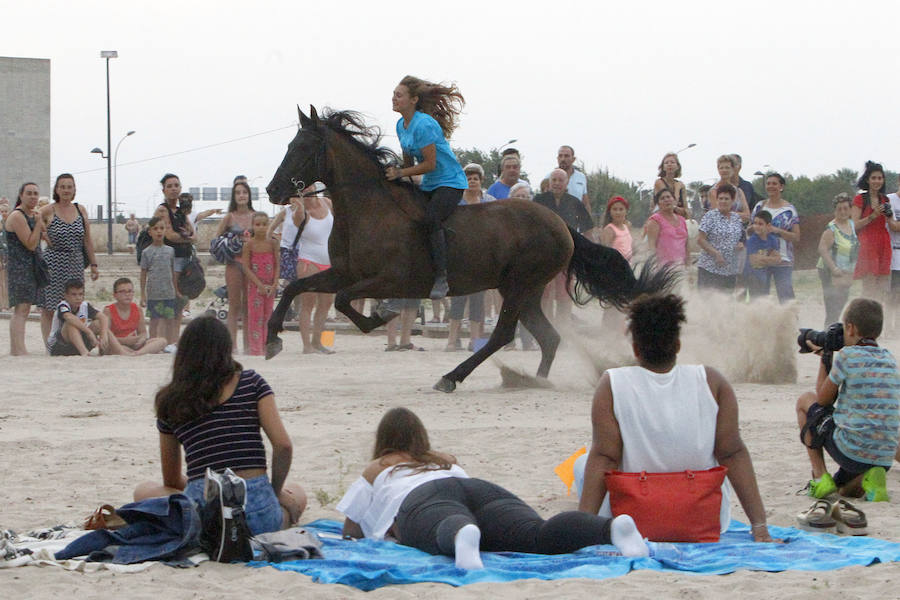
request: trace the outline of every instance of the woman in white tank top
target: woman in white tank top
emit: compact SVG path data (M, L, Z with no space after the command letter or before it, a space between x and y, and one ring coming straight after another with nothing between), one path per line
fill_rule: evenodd
M724 484L720 517L721 531L725 532L730 521L730 481L750 522L753 539L760 542L772 541L766 525L766 517L749 453L740 436L738 425L738 407L733 389L726 379L713 368L700 365L675 365L680 345L680 324L685 321L683 300L675 295L647 298L633 302L629 310L629 329L639 366L609 369L601 378L592 406L593 441L584 466L584 480L579 510L604 516L610 515L604 473L611 470L661 472L708 469L720 464L728 468L728 481Z
M333 216L330 198L320 195L304 197L302 205L298 212L305 212L301 219L305 217L306 223L302 231L297 247L297 279L303 279L330 268L330 259L328 253L328 242L333 224ZM321 336L330 309L334 300L334 294L308 292L300 294L300 313L298 318L304 354L316 353L333 354L333 350L322 345ZM313 185L306 190L314 190Z

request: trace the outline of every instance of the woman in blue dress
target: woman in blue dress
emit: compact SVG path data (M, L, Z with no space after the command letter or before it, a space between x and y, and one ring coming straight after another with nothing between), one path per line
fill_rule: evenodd
M429 298L438 299L445 297L448 291L446 264L446 240L442 223L459 203L467 186L467 179L448 143L447 139L458 124L458 117L464 104L464 98L455 85L436 84L406 75L393 91L392 109L402 115L395 126L403 153L404 163L402 167L387 167L386 179L394 180L404 177L422 176L420 187L427 197L425 221L428 228L430 252L435 271L435 280Z

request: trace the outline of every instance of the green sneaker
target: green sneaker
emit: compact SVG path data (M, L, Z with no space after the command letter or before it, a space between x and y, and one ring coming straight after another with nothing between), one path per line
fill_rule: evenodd
M826 472L818 479L813 479L809 481L808 488L808 495L815 498L822 499L827 497L837 491L837 487L831 475Z
M889 496L886 487L886 470L882 467L871 467L864 475L862 481L862 487L865 492L865 497L867 501L876 502L885 502L889 501Z

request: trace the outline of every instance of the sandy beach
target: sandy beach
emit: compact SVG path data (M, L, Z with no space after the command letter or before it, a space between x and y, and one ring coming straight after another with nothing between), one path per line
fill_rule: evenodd
M434 447L455 454L469 474L497 482L518 494L545 515L577 507L552 469L590 438L589 408L599 368L629 362L629 348L621 331L602 331L599 307L575 310L582 323L576 332L568 332L550 375L551 389L502 389L498 364L534 373L539 354L528 352L501 352L479 368L451 396L432 391L431 386L467 354L443 352L444 339L415 337L426 352L384 352L385 336L338 334L333 356L302 355L298 333L286 332L284 352L272 360L240 356L244 367L258 370L275 390L276 400L295 447L291 478L305 486L311 501L302 521L342 518L333 508L344 490L357 477L371 450L375 426L385 409L403 404L418 413L428 429ZM4 457L0 504L0 527L24 531L34 527L78 522L100 503L125 504L138 481L161 478L152 405L154 393L169 375L172 356L51 358L41 354L38 323L28 322L27 341L32 357L9 358L7 321L1 321L0 342L4 392L0 397L0 452ZM736 383L743 437L750 450L771 525L791 526L810 500L794 495L809 477L808 461L798 439L794 413L795 398L813 386L818 361L793 350L797 325L820 327L823 313L820 301L801 298L792 309L764 303L748 307L707 297L691 298L680 363L704 362L720 369ZM900 576L900 564L822 572L739 572L725 576L674 575L644 571L609 580L524 581L455 587L439 584L396 586L373 591L367 597L548 598L614 595L631 598L720 598L733 595L775 598L853 598L894 596L890 582ZM139 574L74 573L55 568L27 567L0 571L2 597L47 599L64 594L79 598L235 598L304 595L319 598L363 597L364 593L344 586L317 584L300 574L207 563L191 570L155 567ZM869 517L871 536L900 542L896 503L860 504ZM898 474L888 473L888 490L900 500ZM883 341L893 351L900 346L895 338ZM746 520L736 503L734 517ZM747 382L775 380L788 383L768 384Z

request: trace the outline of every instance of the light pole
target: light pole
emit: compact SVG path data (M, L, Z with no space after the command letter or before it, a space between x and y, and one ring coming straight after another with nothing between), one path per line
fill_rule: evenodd
M696 147L697 144L695 143L690 143L690 144L679 150L674 153L677 154L678 154L683 151L689 149Z
M762 177L766 177L768 170L772 167L768 164L764 164L763 166L762 164L762 169L755 172L754 171L754 175ZM767 171L763 172L763 170L764 169Z
M642 189L644 185L645 181L639 180L635 182L639 185L638 186L635 193L638 195L638 206L642 206Z
M519 141L516 139L512 139L502 145L497 149L498 153L502 152L503 149L508 146Z
M101 51L100 56L106 60L106 86L107 108L107 151L105 157L107 161L107 193L107 250L109 255L113 255L112 210L112 169L111 142L110 94L109 60L118 56L117 51L113 50Z
M128 137L135 133L134 129L126 133L119 141L113 154L113 172L115 184L114 185L114 195L113 206L115 211L118 211L117 190L117 154L120 146L123 141Z

